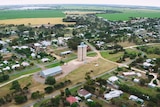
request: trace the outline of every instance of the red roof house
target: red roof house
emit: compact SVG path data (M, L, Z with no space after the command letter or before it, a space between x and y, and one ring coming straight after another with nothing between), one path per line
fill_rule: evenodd
M66 98L66 102L67 101L71 104L72 104L79 101L74 97L72 96L70 96Z

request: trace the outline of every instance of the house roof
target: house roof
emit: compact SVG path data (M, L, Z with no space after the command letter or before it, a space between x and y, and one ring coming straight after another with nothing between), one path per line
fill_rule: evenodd
M74 102L78 102L78 101L75 97L71 96L70 96L65 99L71 104L76 103Z
M71 53L73 51L68 50L70 51L67 51L61 52L61 55L63 55Z
M54 73L55 71L55 73L63 70L62 69L60 66L58 66L56 67L45 70L42 71L44 75L48 75Z
M113 98L118 97L122 94L124 93L120 90L114 90L112 91L108 92L110 93L104 94L105 99L109 100Z
M136 73L134 72L123 72L123 75L126 76L136 75Z
M83 89L79 89L81 90L78 90L78 94L83 95L81 96L85 96L89 94L90 94L87 90Z
M118 80L118 77L114 76L112 76L108 79L110 82L114 82Z

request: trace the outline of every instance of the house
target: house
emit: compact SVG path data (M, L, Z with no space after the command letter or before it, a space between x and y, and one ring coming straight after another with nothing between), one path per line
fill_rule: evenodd
M79 91L77 92L80 97L84 97L86 99L90 98L92 95L91 93L84 89L79 89L81 90L77 90Z
M66 98L66 101L70 103L70 105L76 102L78 102L77 98L73 97L74 96L70 96Z
M133 78L133 82L138 83L140 82L140 79L135 78L134 80Z
M143 75L140 73L136 73L137 76L140 77Z
M21 67L20 66L20 64L15 64L14 66L13 64L11 68L14 69Z
M8 66L6 67L1 70L6 71L10 70L10 67Z
M104 98L107 100L112 100L110 99L118 97L124 93L120 90L111 90L113 91L108 92L110 93L104 94Z
M65 51L60 53L60 55L66 55L72 53L72 51L68 50L70 51Z
M34 58L36 57L36 54L35 53L31 53L31 57Z
M44 77L45 78L49 76L54 76L62 73L62 68L59 66L52 68L45 70L44 70L40 72L40 76Z
M44 46L50 46L51 45L51 41L43 41L40 43Z
M148 62L144 62L143 64L143 68L147 69L148 68L152 66L152 64Z
M21 65L25 67L29 66L30 64L27 62L22 62Z
M114 76L111 76L108 80L113 83L116 81L118 81L118 77Z
M134 72L123 72L123 75L126 76L133 76L137 74Z
M134 95L130 95L129 100L131 100L136 102L140 102L142 105L144 102L144 100L139 98L138 97Z
M134 95L130 95L129 99L133 101L137 101L138 97Z
M156 84L152 83L148 83L148 87L153 88L157 87L156 86Z
M43 62L47 62L51 60L48 58L42 58L41 61Z

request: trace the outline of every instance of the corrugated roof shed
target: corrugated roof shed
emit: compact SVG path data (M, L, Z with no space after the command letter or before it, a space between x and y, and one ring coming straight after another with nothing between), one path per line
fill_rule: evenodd
M49 76L53 76L62 72L62 68L59 66L56 67L45 70L44 70L40 73L43 75L40 75L44 77Z

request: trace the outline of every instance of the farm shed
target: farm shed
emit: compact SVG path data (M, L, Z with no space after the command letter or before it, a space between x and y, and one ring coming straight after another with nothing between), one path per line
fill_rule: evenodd
M44 77L45 78L49 76L54 76L58 74L61 74L62 72L62 68L59 66L52 68L45 70L44 70L40 72L40 76Z

